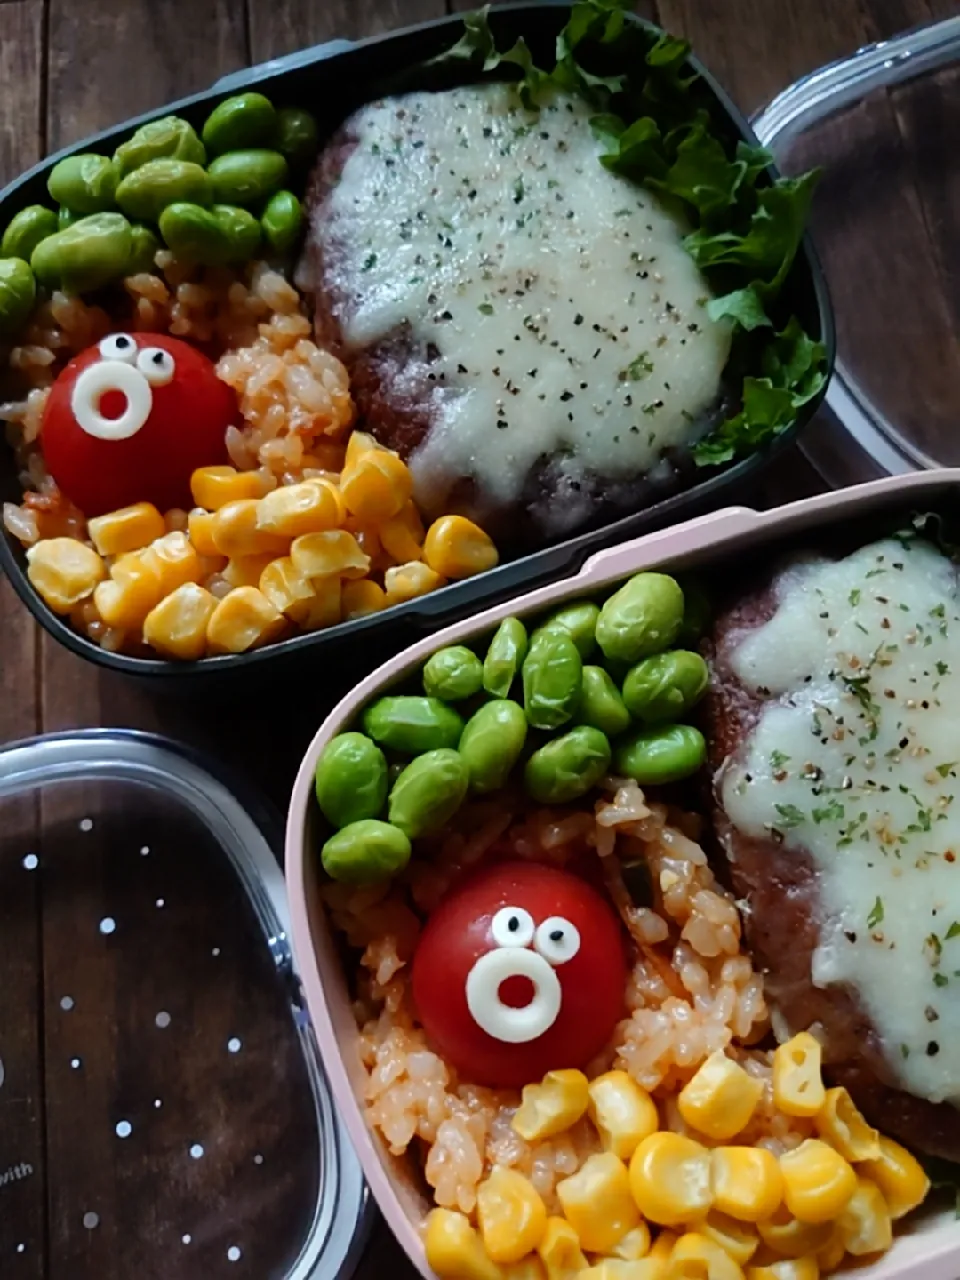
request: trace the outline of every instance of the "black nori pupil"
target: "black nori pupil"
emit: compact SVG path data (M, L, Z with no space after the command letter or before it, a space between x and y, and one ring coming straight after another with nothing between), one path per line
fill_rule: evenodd
M516 932L519 928L520 924L519 920L515 915L509 919L508 928L511 932Z
M157 351L152 357L153 363L158 366L162 365L164 363L165 353L161 351Z
M121 335L116 338L116 345L122 349L130 345L132 340L125 336Z
M563 931L559 929L551 931L549 936L551 941L558 942L562 940L564 936Z

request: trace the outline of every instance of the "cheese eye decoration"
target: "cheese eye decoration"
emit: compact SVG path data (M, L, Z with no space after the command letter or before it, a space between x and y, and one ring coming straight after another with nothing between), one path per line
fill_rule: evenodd
M604 1047L623 1014L628 973L622 926L610 903L587 882L568 872L527 862L500 863L465 878L444 899L426 923L412 961L412 995L428 1039L466 1081L494 1087L517 1087L541 1078L549 1070L585 1066Z
M143 375L151 386L163 386L172 381L177 367L171 353L160 347L147 347L139 350L136 360L136 367Z
M97 347L103 360L111 360L124 361L130 364L135 362L139 349L133 337L123 332L106 336Z

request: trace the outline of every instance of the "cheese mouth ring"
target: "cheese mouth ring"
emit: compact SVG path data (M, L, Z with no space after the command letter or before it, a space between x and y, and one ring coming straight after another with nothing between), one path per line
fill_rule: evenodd
M490 1036L505 1043L522 1044L539 1038L555 1023L560 1011L563 996L559 981L548 961L532 950L519 947L500 947L481 956L473 965L466 979L466 998L469 1011L475 1022ZM535 989L529 1004L519 1008L506 1005L500 998L499 989L504 982L513 977L527 978Z
M143 373L125 360L106 359L89 366L78 376L71 395L71 408L78 424L89 436L106 441L118 441L132 437L144 426L152 411L153 399L151 388ZM108 392L120 392L127 401L124 411L118 418L107 418L100 411L101 398Z

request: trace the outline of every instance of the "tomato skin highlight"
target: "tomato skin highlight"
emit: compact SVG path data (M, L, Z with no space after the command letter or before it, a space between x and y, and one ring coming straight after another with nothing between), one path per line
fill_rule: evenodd
M192 507L189 482L194 469L227 461L225 437L227 428L238 420L239 414L235 392L217 376L213 363L202 352L182 341L163 334L137 333L130 335L139 348L160 347L173 357L176 368L171 382L150 388L153 406L144 424L134 435L122 440L105 440L88 434L77 422L72 405L73 391L80 373L103 359L98 346L89 348L67 364L52 387L44 410L40 441L46 467L62 492L90 518L145 500L162 510ZM115 417L115 391L101 397L103 415Z
M412 994L417 1013L432 1046L450 1062L465 1081L493 1087L518 1087L541 1078L549 1070L584 1066L602 1050L624 1013L628 972L624 933L618 916L606 899L582 878L562 870L513 860L488 867L460 881L442 901L424 926L412 963ZM466 979L478 959L496 948L490 928L495 913L508 905L528 911L536 925L554 915L567 919L580 933L580 946L573 958L553 969L563 991L560 1011L552 1026L536 1039L523 1043L506 1043L485 1032L472 1017L466 998ZM501 1001L513 1006L517 980L510 979L501 986Z

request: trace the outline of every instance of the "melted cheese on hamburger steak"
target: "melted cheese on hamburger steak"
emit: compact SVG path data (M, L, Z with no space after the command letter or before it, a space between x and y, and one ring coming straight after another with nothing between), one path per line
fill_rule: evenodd
M730 345L729 324L710 321L705 308L712 293L681 242L689 229L653 193L604 169L585 102L560 96L535 113L526 110L511 87L492 84L440 93L417 93L372 104L354 115L349 128L356 141L327 207L331 219L325 263L345 304L338 318L348 355L407 328L415 351L429 352L431 429L411 460L418 501L435 510L456 481L469 477L488 504L503 506L518 500L528 474L539 458L558 458L572 498L584 473L618 479L650 472L667 449L683 448L703 432L707 412L715 405ZM415 378L424 378L422 354Z
M781 580L777 613L735 645L732 666L743 684L769 700L740 755L729 762L721 777L721 802L734 825L747 835L781 839L786 848L806 851L816 868L823 919L811 972L816 987L847 984L855 990L881 1038L889 1067L907 1091L933 1102L960 1103L960 606L957 568L930 545L889 540L872 544L837 562L806 564Z

